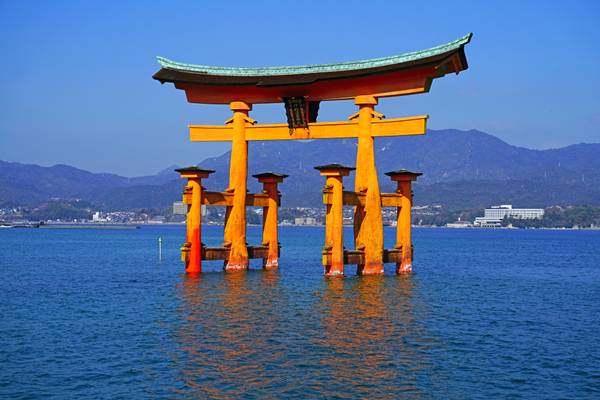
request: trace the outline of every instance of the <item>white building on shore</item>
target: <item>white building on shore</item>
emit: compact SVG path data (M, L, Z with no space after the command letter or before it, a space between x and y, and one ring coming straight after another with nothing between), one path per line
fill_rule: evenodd
M311 217L299 217L294 219L294 225L312 226L317 225L317 222L315 218Z
M505 205L493 206L484 210L484 217L475 217L474 225L482 227L500 227L504 218L521 219L541 219L544 215L544 209L513 208L511 204Z

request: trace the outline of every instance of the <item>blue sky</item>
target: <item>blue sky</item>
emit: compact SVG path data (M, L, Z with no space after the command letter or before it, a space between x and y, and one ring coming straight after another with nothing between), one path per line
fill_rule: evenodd
M211 106L187 103L184 94L167 84L161 85L150 77L158 70L155 55L192 63L234 66L260 66L334 62L390 55L435 46L473 31L474 37L466 52L471 68L457 76L452 75L436 80L429 94L382 100L378 110L391 117L430 114L429 128L481 129L515 145L536 148L558 147L581 142L600 142L600 1L483 1L479 2L329 1L167 1L158 2L84 1L0 1L0 80L0 160L49 165L63 163L97 172L111 172L129 176L152 174L172 164L192 164L228 150L228 143L189 143L187 128L188 123L220 124L230 116L227 106ZM351 102L330 102L323 104L319 120L342 120L355 111ZM282 104L256 106L251 116L263 123L284 121Z

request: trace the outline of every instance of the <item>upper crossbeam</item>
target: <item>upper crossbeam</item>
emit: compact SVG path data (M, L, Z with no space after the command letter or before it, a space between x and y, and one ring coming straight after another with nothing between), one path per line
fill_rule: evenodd
M247 141L268 140L300 140L346 138L357 138L359 134L359 124L357 119L339 122L317 122L308 124L308 129L300 128L290 129L287 124L248 124L245 128L245 137ZM392 136L421 135L426 133L426 127L427 115L402 118L396 118L376 120L372 120L372 137ZM224 126L206 125L189 125L191 141L206 142L231 141L233 137L233 128L229 125Z

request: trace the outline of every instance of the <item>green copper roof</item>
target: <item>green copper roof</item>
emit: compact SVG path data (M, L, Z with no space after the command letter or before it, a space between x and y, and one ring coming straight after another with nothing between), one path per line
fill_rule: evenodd
M389 176L400 175L409 175L420 176L423 174L419 172L414 172L409 170L403 169L399 169L401 170L390 171L385 173L385 175Z
M193 172L206 173L210 174L215 172L214 170L204 169L197 166L191 166L189 167L178 168L173 171L175 171L181 173L189 172Z
M207 75L230 76L234 77L257 76L295 75L334 72L347 71L381 67L409 62L434 56L446 53L460 48L469 42L473 33L469 34L446 44L440 45L429 49L405 53L400 55L357 61L326 64L320 64L297 66L267 67L259 68L219 67L202 65L188 64L172 61L162 57L157 57L159 64L164 68Z
M334 163L330 164L323 165L317 166L315 166L314 169L319 170L335 169L346 170L350 171L356 169L355 167L351 167L347 166L337 163Z
M290 177L288 176L290 175L277 173L269 171L267 172L251 175L255 178L285 178Z

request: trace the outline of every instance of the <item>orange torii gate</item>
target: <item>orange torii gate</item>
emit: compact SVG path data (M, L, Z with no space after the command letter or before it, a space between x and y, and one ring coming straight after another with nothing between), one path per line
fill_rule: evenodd
M374 137L425 134L428 115L387 119L374 109L380 98L429 92L433 79L465 70L467 65L464 47L471 39L471 33L452 42L429 49L395 56L352 62L291 67L246 68L218 67L180 63L158 57L161 69L152 77L162 83L169 82L185 92L189 103L228 104L234 115L223 126L189 125L191 141L232 141L229 187L223 192L203 192L199 179L206 178L211 171L191 168L179 170L183 178L188 178L184 200L189 205L187 239L181 251L188 272L201 272L201 259L223 259L226 271L246 269L250 258L263 258L265 267L278 266L279 246L277 241L276 211L279 201L277 185L285 176L270 173L262 176L265 187L264 194L247 194L248 140L297 140L335 138L358 138L354 192L343 192L340 179L354 168L332 165L319 167L321 174L327 176L323 202L328 205L326 244L322 254L326 275L343 274L343 264L356 264L358 273L364 275L383 274L383 262L396 262L398 273L411 271L412 247L410 235L410 207L412 200L410 184L419 174L403 170L388 173L399 185L396 194L380 193L374 154ZM200 241L200 205L226 205L226 212L223 247L205 248ZM320 101L353 99L359 110L344 122L316 122ZM246 243L246 206L263 206L268 214L264 220L262 246L249 247ZM287 124L258 124L248 115L254 104L281 103L285 105ZM337 219L330 212L340 213L343 204L355 206L354 227L355 250L344 251ZM397 241L395 249L384 250L381 206L398 207Z

